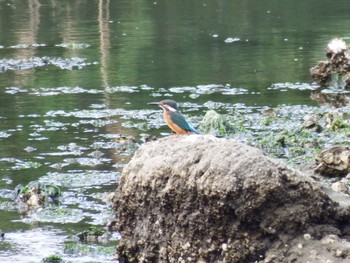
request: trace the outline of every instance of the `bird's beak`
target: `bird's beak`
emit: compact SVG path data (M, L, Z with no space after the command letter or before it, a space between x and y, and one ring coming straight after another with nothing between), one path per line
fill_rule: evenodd
M159 106L160 104L160 102L150 102L146 104L151 105L155 105Z

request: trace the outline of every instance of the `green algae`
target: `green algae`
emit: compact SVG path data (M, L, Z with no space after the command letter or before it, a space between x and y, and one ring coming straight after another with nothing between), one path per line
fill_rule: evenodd
M61 196L61 191L59 187L55 185L51 184L46 184L34 181L29 183L25 186L23 187L17 186L20 188L19 193L19 195L25 195L35 192L39 194L47 196L47 197L56 198L60 196Z
M228 136L234 129L233 125L230 124L226 115L222 115L213 110L209 110L203 118L198 129L202 132L205 133L213 134L217 136Z
M24 186L20 184L15 187L14 191L15 201L18 206L22 212L27 212L33 208L41 206L46 206L50 203L55 203L61 195L61 189L57 186L53 184L48 183L48 184L35 181L33 181Z
M45 263L59 263L63 262L63 260L60 256L56 255L52 255L52 256L45 257L42 261Z
M71 242L65 242L64 247L64 253L70 255L77 255L81 256L90 255L90 256L94 255L98 255L113 256L115 252L115 245L110 246L110 245L106 246L93 244L86 244Z
M88 230L83 231L77 234L78 237L81 242L97 242L101 241L101 237L104 235L106 235L106 231L102 228L94 226L90 226Z
M348 108L335 111L330 107L290 106L280 106L268 114L264 111L245 114L221 114L209 111L208 115L214 120L206 121L208 120L205 116L200 127L205 131L209 131L214 134L236 139L244 142L251 146L258 147L271 156L283 160L293 166L297 167L303 164L312 163L321 150L333 145L349 145L350 126L347 112ZM317 116L315 125L305 125L305 116L316 115Z

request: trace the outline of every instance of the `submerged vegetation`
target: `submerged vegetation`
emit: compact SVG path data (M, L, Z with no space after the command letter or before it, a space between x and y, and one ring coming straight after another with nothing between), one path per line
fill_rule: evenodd
M101 242L104 235L105 237L107 233L104 229L98 227L92 226L93 227L89 227L89 229L81 232L77 234L78 237L81 242Z
M15 192L16 198L18 198L22 200L28 200L34 194L40 195L44 197L46 199L54 200L61 196L61 191L59 187L55 185L51 184L46 184L34 181L29 183L25 186L19 185L16 187Z
M43 263L59 263L63 262L62 258L60 256L56 255L52 255L52 256L47 257L43 259Z
M261 149L268 154L276 158L281 159L296 167L303 164L314 163L316 156L324 149L333 145L348 145L350 144L348 139L350 135L349 122L350 124L349 116L350 108L334 109L327 107L319 107L282 106L272 109L266 109L261 112L246 114L240 114L228 115L220 117L226 121L224 128L208 122L204 125L212 125L211 127L216 130L217 134L226 135L226 137L235 138L248 144ZM273 115L266 115L266 111L272 111ZM230 129L231 133L222 132Z
M73 242L66 242L64 245L64 253L68 254L69 255L74 255L83 256L90 255L95 256L100 255L112 257L115 252L116 244L115 245L105 246L101 245L85 244Z

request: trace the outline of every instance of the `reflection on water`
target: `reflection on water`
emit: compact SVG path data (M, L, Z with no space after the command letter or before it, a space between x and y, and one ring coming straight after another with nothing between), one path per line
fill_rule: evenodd
M122 167L130 158L144 136L151 135L169 134L159 111L147 106L147 102L169 97L178 101L182 111L194 125L198 125L207 110L212 109L235 116L239 114L246 115L247 136L241 140L249 141L260 128L255 126L262 121L258 114L267 107L278 107L283 116L301 117L292 114L306 112L319 104L309 96L317 88L310 84L309 68L323 57L323 50L329 40L335 36L349 37L347 29L350 7L347 1L305 1L300 3L290 0L282 1L191 1L133 1L85 0L73 1L9 0L0 2L0 204L1 215L0 229L5 232L5 239L0 242L0 262L6 262L6 257L19 262L37 262L49 254L58 254L71 261L70 256L63 248L65 242L74 240L73 235L92 225L105 226L112 213L109 206L104 203L107 194L115 189ZM62 188L61 203L21 217L12 201L12 189L19 184L24 185L32 181L55 183ZM113 257L109 254L95 261L106 262ZM79 257L80 262L92 261L89 252L86 257ZM45 244L46 250L37 249Z

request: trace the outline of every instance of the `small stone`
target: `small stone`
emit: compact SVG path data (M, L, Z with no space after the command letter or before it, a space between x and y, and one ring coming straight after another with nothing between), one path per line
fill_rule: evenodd
M142 246L144 245L144 241L142 240L138 240L137 243L137 245Z
M300 251L303 247L303 246L300 242L297 246L299 250L300 248Z
M216 247L213 243L208 249L209 252L215 251L216 249Z
M33 194L35 195L33 195L28 199L27 204L32 207L35 207L39 205L40 198L38 197L40 196Z
M331 189L336 192L348 193L349 191L348 187L342 182L336 182L332 184Z
M333 243L335 242L336 238L336 236L334 235L328 235L321 239L321 243L324 245L334 244Z
M315 114L309 114L304 117L304 120L302 126L303 128L318 132L322 131L322 127L319 124L320 116Z
M276 258L277 259L276 255L269 255L263 260L265 261L260 261L266 263L271 263L275 262Z
M342 257L343 255L343 251L339 249L338 248L335 252L335 256L338 257Z
M268 117L276 117L277 115L277 109L275 108L269 108L267 109L262 111L262 115Z
M309 255L309 259L315 260L317 258L317 254L318 254L316 250L310 250Z
M304 234L304 239L306 240L310 240L312 238L310 234L309 233L305 233L307 234Z
M185 243L182 247L182 249L186 250L191 247L190 243L189 242Z
M227 251L228 247L226 243L223 243L222 246L221 246L223 251Z
M335 146L321 152L316 159L316 163L319 165L315 168L315 172L325 175L335 177L340 176L344 176L348 173L350 166L350 147L340 146Z

